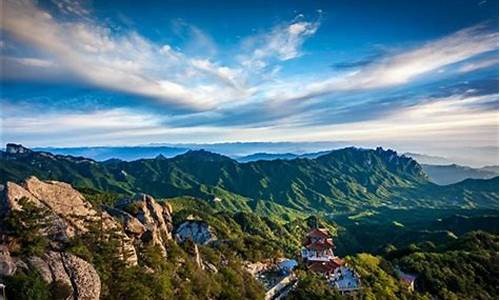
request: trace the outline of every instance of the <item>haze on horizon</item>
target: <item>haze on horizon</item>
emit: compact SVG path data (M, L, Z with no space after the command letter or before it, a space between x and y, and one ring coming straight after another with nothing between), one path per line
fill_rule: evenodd
M0 48L1 52L0 143L14 142L30 146L57 146L132 145L158 143L277 142L335 142L364 147L382 146L404 152L412 152L474 160L474 165L498 164L498 1L376 1L353 4L349 1L232 2L214 1L76 1L72 0L20 1L2 0Z

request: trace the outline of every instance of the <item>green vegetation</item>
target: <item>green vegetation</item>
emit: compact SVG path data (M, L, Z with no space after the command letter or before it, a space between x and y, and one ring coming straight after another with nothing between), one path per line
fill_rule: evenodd
M5 218L5 224L6 230L11 236L15 238L18 244L17 251L22 255L40 255L44 253L48 245L48 240L45 234L40 234L42 230L48 227L50 221L49 218L49 212L46 208L38 207L31 201L28 198L24 197L18 200L20 205L24 209L20 210L11 210Z
M398 278L391 263L381 257L377 257L370 254L363 253L347 258L347 262L355 268L356 272L362 277L364 289L363 292L366 300L377 299L431 299L429 295L413 294L408 289Z
M121 256L121 244L120 235L110 230L103 232L98 220L95 224L90 224L88 233L79 237L75 237L67 247L67 251L83 258L93 264L100 276L102 285L101 295L102 299L205 299L209 298L224 299L258 299L263 297L262 287L247 273L242 268L240 259L230 252L221 252L216 249L205 247L200 247L204 261L213 265L219 270L215 273L202 269L195 263L191 251L192 244L186 243L181 246L172 241L167 244L167 259L163 258L159 249L155 247L147 245L139 251L139 266L127 266Z
M188 197L180 197L166 200L172 205L174 212L173 217L174 225L178 225L182 222L189 216L206 222L213 227L219 239L227 242L218 242L216 246L224 252L231 251L235 253L244 259L252 261L256 261L281 257L284 255L291 257L295 256L300 248L304 236L310 228L316 225L329 228L331 232L335 233L336 229L333 224L323 219L315 217L303 218L296 218L295 220L287 222L282 220L279 223L272 218L263 216L249 212L234 212L221 211L211 206L205 201Z
M42 277L38 273L34 272L16 272L16 274L5 279L6 286L10 287L6 291L7 299L28 300L46 300L53 299L49 285L43 281Z
M313 273L302 271L304 270L297 270L298 283L295 289L290 292L286 299L293 300L291 299L302 300L313 300L317 299L336 300L345 299L334 289L330 288L325 280L322 276Z
M469 231L480 230L494 234L498 234L498 210L460 209L428 209L424 208L402 209L391 209L385 208L376 210L373 215L352 219L350 214L342 215L333 215L327 219L335 223L338 229L338 235L335 239L337 244L337 252L341 255L350 255L354 253L366 252L377 254L383 254L385 246L390 245L402 248L414 243L418 243L428 241L438 244L454 241L458 237Z
M392 259L406 271L418 274L417 283L418 289L436 296L440 299L496 299L498 295L499 276L498 271L498 236L482 232L471 232L456 240L435 249L430 249L424 245L406 250L409 254Z
M0 174L3 182L8 180L19 181L31 175L44 179L50 179L68 182L75 186L91 188L103 191L121 193L145 192L157 198L168 198L190 196L209 201L217 197L221 200L213 205L228 211L252 211L260 214L288 220L307 214L328 214L359 213L381 207L400 208L429 207L454 208L496 208L498 203L498 178L486 180L469 180L449 186L438 186L429 182L421 167L412 159L397 155L394 151L381 149L373 150L347 148L334 151L314 159L305 159L262 161L239 163L227 157L204 151L191 151L170 159L162 157L127 162L118 160L99 162L84 159L33 152L16 155L16 159L9 159L9 153L1 155Z
M436 245L428 241L398 249L393 246L387 247L383 257L365 253L361 253L346 257L346 261L361 276L363 288L362 292L364 299L490 299L497 299L499 279L498 268L498 236L479 231L468 233L454 241ZM325 280L307 271L299 270L297 273L300 280L295 290L289 295L288 299L339 299L332 289L327 288ZM416 290L412 292L407 284L400 280L396 272L396 266L405 272L416 276Z

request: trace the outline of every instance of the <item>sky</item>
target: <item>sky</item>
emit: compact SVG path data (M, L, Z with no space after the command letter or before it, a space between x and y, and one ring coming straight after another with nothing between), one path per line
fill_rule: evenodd
M310 1L91 1L57 0L46 1L2 0L0 48L1 52L0 143L15 142L30 146L78 146L135 145L157 143L283 142L341 142L364 147L384 146L398 150L451 157L474 157L477 165L498 163L498 1Z

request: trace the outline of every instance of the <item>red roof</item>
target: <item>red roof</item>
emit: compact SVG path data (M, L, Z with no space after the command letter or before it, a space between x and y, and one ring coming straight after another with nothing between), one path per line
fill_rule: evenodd
M333 245L329 243L317 242L313 242L315 243L310 243L304 246L308 249L316 250L320 251L322 250L331 249Z
M334 257L331 261L333 263L337 265L338 266L343 266L345 264L344 260L338 257Z
M331 236L326 228L314 228L306 235L309 237L315 237L328 238Z
M308 268L312 271L318 273L331 273L337 268L341 266L342 265L338 264L333 260L329 260L331 261L323 262L314 262L310 264Z
M334 271L336 269L331 266L332 265L325 263L327 262L315 262L311 264L310 264L308 268L312 271L318 273L330 273Z

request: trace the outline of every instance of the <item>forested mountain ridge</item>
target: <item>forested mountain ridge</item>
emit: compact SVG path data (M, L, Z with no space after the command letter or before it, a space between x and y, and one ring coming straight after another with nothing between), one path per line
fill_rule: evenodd
M291 209L299 211L333 213L353 210L357 208L386 206L391 207L498 207L498 178L487 180L469 180L448 186L437 186L429 181L421 166L414 159L398 155L395 151L378 148L374 150L351 147L333 151L313 159L303 159L263 161L240 163L228 157L202 150L192 151L168 159L160 155L153 159L142 159L130 162L115 160L100 162L78 157L55 155L43 152L25 151L7 151L1 153L0 174L3 182L8 180L19 181L31 175L44 179L64 181L78 187L88 187L106 191L122 193L145 192L161 198L189 195L207 200L220 198L225 205L236 205L240 208L253 209L260 205Z

